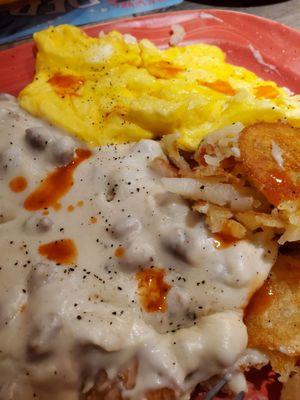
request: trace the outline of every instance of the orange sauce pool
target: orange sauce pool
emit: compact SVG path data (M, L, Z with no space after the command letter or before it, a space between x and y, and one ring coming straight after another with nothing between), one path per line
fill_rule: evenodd
M144 309L148 312L158 312L156 311L165 312L167 309L167 295L171 287L168 283L164 281L165 274L165 270L157 268L150 268L142 270L136 273L136 278L138 282L138 290L140 298L142 304Z
M257 315L261 314L271 306L273 301L278 300L283 287L287 284L293 293L298 286L300 281L300 259L286 255L279 254L277 260L272 269L271 275L264 283L260 289L254 293L245 311L245 319L248 316Z
M24 191L27 187L27 181L25 178L21 176L18 176L14 178L9 182L9 186L12 191L18 193Z
M115 256L119 258L123 257L125 253L125 249L121 246L122 247L118 247L115 251Z
M261 98L272 99L276 98L279 94L279 93L276 87L274 87L271 85L265 85L255 88L255 94L257 98Z
M73 184L73 175L74 171L80 164L91 156L91 151L86 149L79 149L76 149L75 157L73 159L68 165L57 168L45 178L41 184L27 197L24 203L24 208L30 211L35 211L51 207L55 209L59 209L58 205L58 201L70 190Z
M271 172L268 180L265 184L262 190L264 194L267 198L272 204L277 205L286 200L293 200L299 198L300 194L300 190L299 186L296 186L285 172L278 169Z
M65 265L66 264L72 264L76 262L77 254L77 249L75 244L72 239L61 239L63 240L58 240L44 244L39 246L38 250L40 254L48 259L48 260Z
M245 310L245 317L246 319L249 314L260 314L264 312L271 304L274 298L275 294L274 289L270 280L267 280L259 290L254 294Z
M216 233L213 235L214 241L214 247L218 249L224 249L229 247L236 243L239 240L235 238L229 235L228 235L221 233Z
M161 61L157 62L149 63L148 68L149 73L157 78L163 78L168 79L176 77L178 73L183 71L186 69L180 66L174 65L167 61Z
M236 91L227 81L217 80L213 82L209 82L199 81L200 84L213 90L226 95L232 96L236 94Z
M80 87L84 84L84 78L72 75L56 73L55 75L48 80L48 83L53 87L57 94L62 96L69 95L77 96L77 92Z

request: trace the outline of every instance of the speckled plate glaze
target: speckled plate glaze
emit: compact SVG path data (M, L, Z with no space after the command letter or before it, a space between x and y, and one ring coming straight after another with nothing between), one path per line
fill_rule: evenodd
M246 67L265 79L274 80L277 84L287 87L295 93L300 93L300 32L276 22L251 15L236 12L217 10L205 10L201 11L188 11L149 15L136 18L121 19L84 28L87 33L92 36L97 36L101 30L105 32L115 29L123 33L130 33L139 39L148 38L161 47L167 47L172 24L180 24L185 28L186 35L181 45L199 42L204 42L218 45L225 51L229 62ZM6 92L17 95L22 88L32 80L34 72L35 50L33 42L29 42L7 50L0 51L0 92ZM281 386L276 377L269 367L265 367L261 372L250 371L247 375L249 391L244 400L279 400L280 396ZM192 396L192 400L202 400L205 395L202 387L198 387ZM222 395L218 399L224 399L229 397Z

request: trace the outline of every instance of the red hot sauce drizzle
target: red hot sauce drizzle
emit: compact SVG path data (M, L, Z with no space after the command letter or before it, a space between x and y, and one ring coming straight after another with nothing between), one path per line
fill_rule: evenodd
M150 268L137 272L136 276L138 283L138 292L144 309L148 312L158 312L156 311L165 312L167 309L167 295L171 287L168 283L164 281L165 273L164 269L154 268Z
M77 249L75 244L72 239L61 239L63 240L58 240L44 244L40 245L38 249L39 253L40 254L45 257L49 260L63 265L68 264L73 264L76 262L77 254Z
M21 176L18 176L14 178L9 182L9 186L12 191L16 193L18 193L24 191L27 187L27 181L25 178Z
M58 202L71 188L74 182L73 177L74 170L84 161L92 155L90 150L78 148L75 153L75 157L73 159L68 165L57 168L45 178L41 184L27 197L24 203L24 208L30 211L35 211L52 207L52 208L57 209Z
M300 189L299 185L295 185L288 175L282 171L278 170L272 170L269 176L269 180L264 184L262 191L267 198L272 204L277 205L283 201L290 200L297 200L300 196Z
M221 233L216 233L213 235L214 241L214 247L217 249L224 249L229 247L233 245L239 240L229 235L228 235Z
M74 96L78 96L77 92L80 87L84 84L84 78L68 74L64 74L56 73L48 80L48 82L54 89L57 94L61 96L67 96L65 95Z

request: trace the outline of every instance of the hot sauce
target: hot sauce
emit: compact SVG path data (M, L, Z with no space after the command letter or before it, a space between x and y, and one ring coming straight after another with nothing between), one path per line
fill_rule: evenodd
M167 61L161 61L157 62L149 63L148 68L149 73L157 78L162 78L167 79L176 77L178 73L183 71L186 69L180 66L174 65Z
M149 312L155 312L159 311L164 312L167 310L167 295L171 287L168 283L164 281L165 273L164 269L154 268L150 268L137 272L136 276L138 283L139 295L144 309Z
M218 249L224 249L229 247L236 243L239 240L235 238L229 235L228 235L221 233L216 233L213 235L214 241L214 247Z
M115 256L119 258L123 257L123 256L125 253L125 249L121 246L122 247L118 247L115 251Z
M56 168L53 172L49 174L37 188L37 189L28 196L24 203L25 210L34 211L51 207L57 209L58 202L71 188L73 184L73 174L75 169L85 160L89 158L91 154L90 150L82 149L77 149L76 154L72 161L68 165Z
M60 264L71 264L76 262L77 254L77 249L75 244L72 239L61 239L63 240L58 240L44 244L39 246L38 250L41 255L45 256L48 260L53 261Z
M289 200L293 200L299 198L300 192L299 186L296 186L289 177L284 171L276 170L274 169L269 176L269 180L265 184L262 190L265 195L270 202L275 205L279 204L283 201Z
M77 96L77 92L79 88L83 85L84 81L84 78L76 76L64 74L57 73L47 81L50 83L52 87L53 86L56 93L62 96L69 95Z
M279 94L278 89L271 85L263 85L265 86L260 86L255 89L255 94L257 98L261 98L272 99L276 98Z
M213 82L207 82L199 81L200 84L213 90L223 94L232 96L236 94L236 92L235 90L228 82L220 80L217 80Z
M14 178L9 182L9 186L12 191L18 193L24 191L27 187L27 181L24 177L20 176L18 176Z
M261 314L262 313L270 306L275 294L274 289L270 280L267 280L263 285L253 296L248 306L246 307L245 312L245 319L251 313L257 314Z

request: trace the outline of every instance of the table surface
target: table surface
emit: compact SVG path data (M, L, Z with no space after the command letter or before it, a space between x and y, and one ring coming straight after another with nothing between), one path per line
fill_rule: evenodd
M244 7L234 7L218 6L218 4L226 4L226 1L213 1L208 4L204 4L200 1L186 1L176 6L170 7L168 11L178 10L195 9L216 8L221 9L232 10L250 13L277 21L292 27L300 29L300 0L292 0L276 2L277 1L260 1L260 3L270 3L264 5ZM238 3L244 3L241 1L228 1L227 4ZM247 1L250 3L251 1Z
M251 6L224 6L224 4L232 4L243 3L243 1L235 0L236 1L229 0L211 1L207 0L206 4L200 1L195 0L193 1L185 1L178 5L155 11L159 13L166 12L184 10L193 9L191 10L212 8L219 9L231 10L249 13L274 20L295 28L300 29L300 0L260 0L261 5ZM8 44L0 45L0 50L15 46L29 40L27 39ZM246 1L251 4L251 0ZM262 4L263 3L270 3L268 4ZM257 4L259 1L255 1ZM148 15L149 13L143 13ZM140 13L135 15L141 15Z

